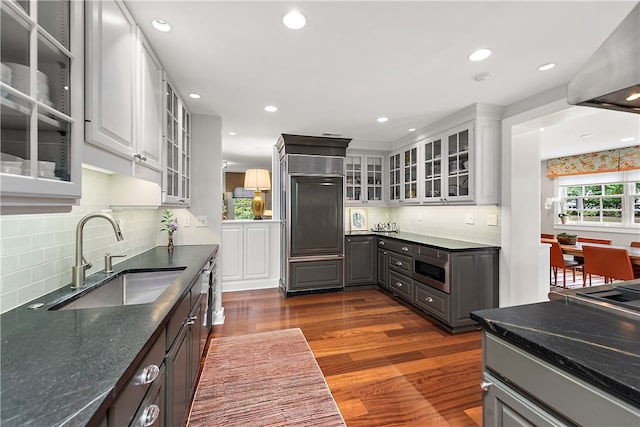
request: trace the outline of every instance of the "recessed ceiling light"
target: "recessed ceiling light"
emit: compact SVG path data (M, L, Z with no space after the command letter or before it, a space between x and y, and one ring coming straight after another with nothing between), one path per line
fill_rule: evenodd
M152 22L152 26L157 30L163 32L167 32L171 31L172 27L171 26L167 21L160 19L154 19Z
M193 99L200 99L201 97L201 95L196 93L189 93L188 96Z
M640 92L636 93L634 93L627 97L626 100L629 101L634 101L638 99L640 99Z
M283 17L283 24L288 28L293 30L297 30L303 28L306 24L306 17L299 12L295 11L292 11L288 13Z
M468 59L475 62L477 61L481 61L489 57L492 53L491 49L486 48L482 48L477 50L471 54L469 55Z
M380 117L376 119L377 122L382 123L387 122L389 119L386 117Z
M541 71L546 71L551 69L555 67L557 65L554 63L547 63L538 67L538 70Z
M231 131L227 133L231 136L233 136L237 135L237 133L232 131Z
M627 138L622 138L618 140L621 142L630 142L635 140L635 137L625 137Z
M415 128L409 128L408 130L409 132L413 132L417 129Z
M264 110L268 112L274 112L278 111L278 109L277 107L272 105L269 105L264 107Z

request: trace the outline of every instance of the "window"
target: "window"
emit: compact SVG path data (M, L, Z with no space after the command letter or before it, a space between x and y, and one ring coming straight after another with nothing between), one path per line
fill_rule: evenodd
M570 221L580 225L627 227L640 226L640 179L637 173L629 174L619 173L586 174L578 177L563 177L558 179L562 210L569 215Z

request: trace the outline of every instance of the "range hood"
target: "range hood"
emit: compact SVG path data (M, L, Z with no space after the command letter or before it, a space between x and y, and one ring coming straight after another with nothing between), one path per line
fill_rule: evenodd
M633 9L629 14L588 61L569 84L567 100L569 104L595 107L629 112L640 114L640 2Z

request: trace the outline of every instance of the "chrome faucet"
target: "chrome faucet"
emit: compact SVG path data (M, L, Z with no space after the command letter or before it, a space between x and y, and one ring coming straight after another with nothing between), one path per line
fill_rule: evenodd
M123 236L119 226L113 217L107 214L101 213L91 213L82 218L77 225L76 230L76 239L75 264L72 268L72 281L71 288L75 289L83 287L85 283L85 274L87 269L91 268L91 264L86 261L83 255L83 232L84 226L91 218L103 218L111 223L118 241L123 241Z

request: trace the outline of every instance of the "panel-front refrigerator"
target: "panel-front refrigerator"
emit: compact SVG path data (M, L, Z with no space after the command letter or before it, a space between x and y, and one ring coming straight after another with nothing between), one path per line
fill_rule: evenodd
M281 210L282 230L281 234L283 255L281 265L280 289L284 296L298 292L344 288L344 179L345 161L343 157L291 154L281 157Z

